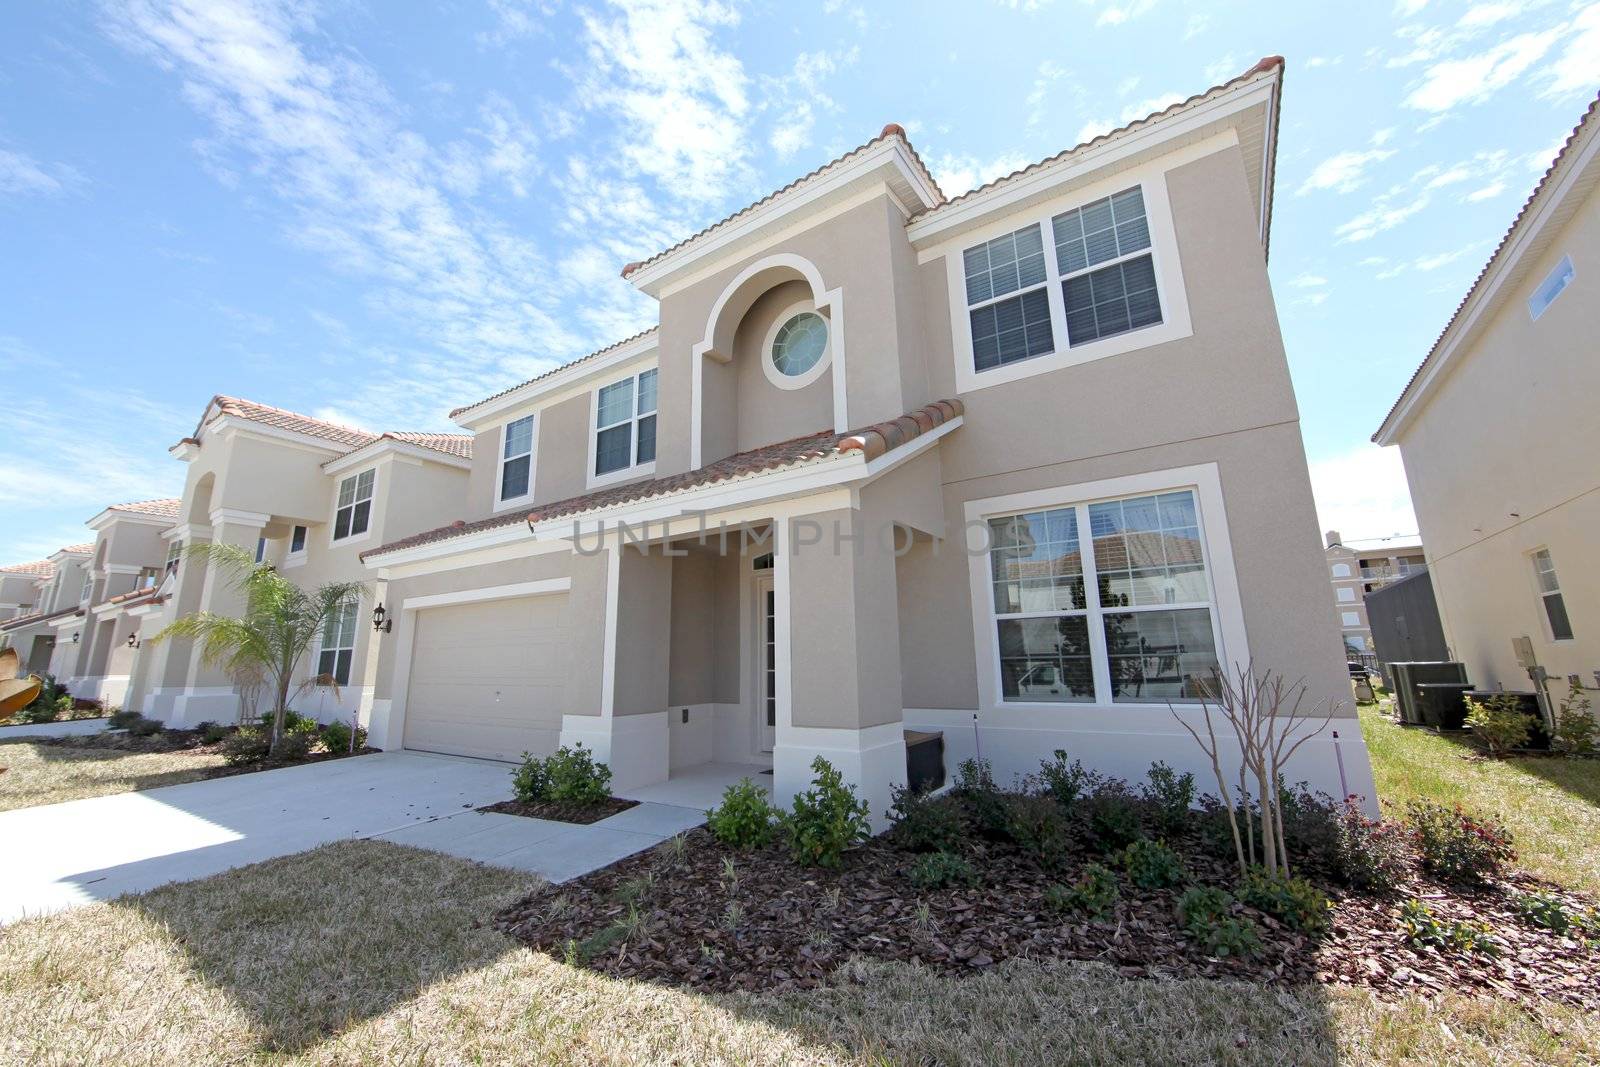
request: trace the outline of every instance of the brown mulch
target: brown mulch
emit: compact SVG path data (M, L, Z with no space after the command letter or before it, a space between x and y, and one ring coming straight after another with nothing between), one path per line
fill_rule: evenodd
M133 753L178 753L197 756L219 755L223 753L222 742L206 743L202 731L168 729L152 735L138 736L125 732L51 738L33 737L16 739L38 745L86 750L115 751ZM253 763L205 768L205 778L218 778L259 771L306 765L373 753L379 750L364 746L353 753L316 751L303 758L284 760L269 758Z
M968 856L984 877L980 887L917 890L906 876L916 858L877 838L849 852L841 871L798 867L781 848L738 853L719 844L702 827L687 834L686 848L639 854L568 883L539 890L495 916L501 931L559 959L575 957L601 974L705 990L778 990L821 986L852 955L917 962L948 973L973 973L1010 958L1093 961L1108 964L1128 978L1224 978L1298 985L1318 982L1363 985L1385 996L1454 990L1519 1000L1553 998L1586 1007L1600 1007L1600 951L1548 931L1523 925L1511 913L1504 887L1472 895L1417 877L1404 893L1387 899L1335 894L1334 930L1320 944L1253 909L1243 909L1258 925L1264 950L1257 959L1209 958L1187 938L1175 913L1180 890L1140 890L1119 875L1121 898L1112 914L1099 921L1052 911L1042 901L1045 887L1072 882L1092 856L1077 855L1065 870L1048 875L1031 856L1010 845L974 841ZM1491 923L1500 958L1410 948L1396 916L1406 895L1423 897L1442 919L1473 918ZM1233 865L1182 847L1188 871L1197 882L1228 887L1233 882ZM630 898L637 900L640 928L623 936ZM1516 886L1553 892L1553 887L1518 876ZM730 859L738 883L730 885L724 863ZM1561 893L1579 911L1589 904Z
M637 801L610 796L603 803L588 805L544 801L538 802L526 802L515 800L504 801L476 809L483 812L497 813L586 825L594 823L638 805Z

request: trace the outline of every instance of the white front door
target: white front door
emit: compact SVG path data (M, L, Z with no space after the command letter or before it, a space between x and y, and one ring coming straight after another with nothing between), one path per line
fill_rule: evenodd
M754 579L755 605L752 644L754 654L752 662L757 730L761 751L770 753L774 748L776 733L775 593L773 574L767 572L757 574Z

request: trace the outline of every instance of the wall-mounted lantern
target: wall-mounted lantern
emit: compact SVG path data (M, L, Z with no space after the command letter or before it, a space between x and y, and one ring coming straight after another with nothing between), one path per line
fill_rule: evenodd
M381 633L388 633L392 631L392 619L388 619L386 610L380 602L373 610L372 614L374 631Z
M137 633L130 633L127 642L128 647L136 650L140 648L142 643L140 641Z
M81 634L79 632L75 632L72 636L72 644L79 644Z

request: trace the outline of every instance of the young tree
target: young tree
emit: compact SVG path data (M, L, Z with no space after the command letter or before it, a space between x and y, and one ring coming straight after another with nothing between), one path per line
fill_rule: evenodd
M346 602L360 597L366 587L360 582L329 582L307 592L269 566L256 564L253 553L240 546L203 542L187 547L185 556L215 568L244 599L243 616L235 618L203 611L177 619L152 639L184 638L196 641L203 663L222 666L234 678L259 667L271 684L274 697L272 747L276 750L282 737L293 678L300 661L324 628L336 617Z

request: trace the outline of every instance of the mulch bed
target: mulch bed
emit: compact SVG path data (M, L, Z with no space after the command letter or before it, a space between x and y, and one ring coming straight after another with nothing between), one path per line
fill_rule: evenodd
M1032 856L1011 845L974 840L968 855L984 878L981 887L917 890L906 876L916 858L878 837L849 852L840 871L798 867L781 848L735 852L697 828L678 851L664 845L562 885L540 889L494 918L501 931L560 960L573 957L606 975L706 990L780 990L820 986L852 955L917 962L948 973L973 973L1010 958L1093 961L1110 964L1128 978L1231 978L1277 984L1329 983L1366 986L1387 997L1449 989L1517 1000L1552 998L1591 1008L1600 1007L1600 951L1515 919L1503 887L1471 894L1417 877L1402 894L1384 900L1337 892L1318 877L1335 902L1334 931L1319 943L1250 908L1265 950L1257 959L1211 958L1187 939L1175 912L1181 890L1140 890L1119 875L1121 898L1113 914L1098 922L1048 909L1042 898L1046 886L1071 882L1094 856L1084 852L1059 873L1046 874ZM1499 958L1411 948L1396 917L1406 896L1422 897L1442 919L1471 918L1492 924ZM1192 838L1174 841L1195 881L1227 887L1233 883L1234 866L1205 854ZM1558 893L1579 911L1589 902L1519 875L1515 886ZM634 898L642 925L625 937L620 932ZM737 884L727 878L726 861L731 861Z
M206 743L202 732L189 730L164 730L154 735L138 736L123 732L53 738L18 738L33 744L84 750L114 751L132 753L171 753L199 756L223 754L223 743ZM380 751L369 747L363 747L354 752L314 752L301 759L282 760L269 758L253 763L205 768L205 777L213 778L317 763Z
M639 802L616 797L609 797L601 804L585 805L544 801L538 802L524 802L516 800L504 801L476 809L483 812L497 813L585 825L594 823L636 806Z

